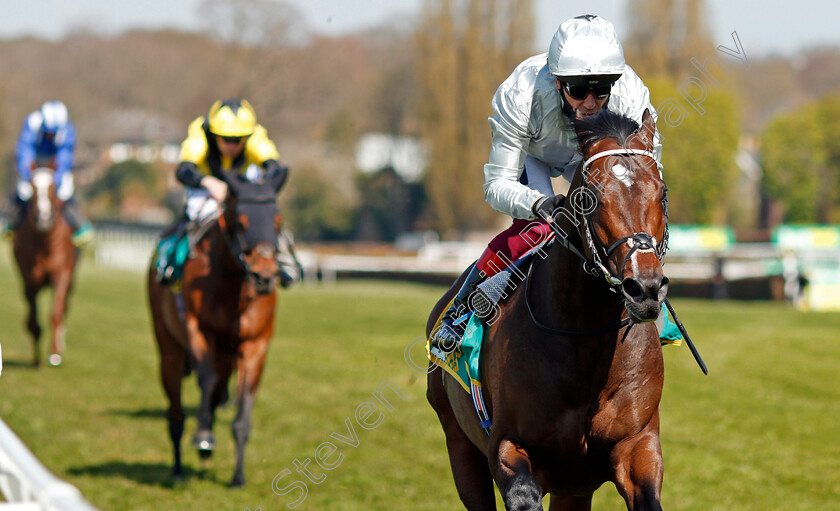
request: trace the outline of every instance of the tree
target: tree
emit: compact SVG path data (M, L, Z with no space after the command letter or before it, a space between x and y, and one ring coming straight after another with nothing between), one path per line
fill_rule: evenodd
M675 79L682 78L693 70L690 59L707 55L714 51L706 21L706 9L703 0L630 0L627 8L631 26L630 35L623 44L628 61L641 76L660 76Z
M484 227L497 215L484 204L482 189L483 177L482 168L488 157L491 138L486 119L491 114L490 101L496 88L526 53L532 42L533 27L532 0L426 0L417 39L417 64L420 95L418 109L422 133L431 150L425 183L436 226L441 231Z
M354 206L348 202L336 188L333 181L323 176L315 165L305 164L296 168L290 178L288 188L281 197L282 213L287 222L286 227L291 229L297 238L304 240L333 240L348 239L352 233L356 215Z
M355 239L385 241L394 241L399 234L410 230L416 225L426 201L424 189L420 184L406 183L390 165L371 175L358 175L357 186L360 195L359 218Z
M793 223L840 222L840 207L837 202L840 197L840 143L836 139L836 134L840 128L840 95L833 95L811 103L794 111L780 114L774 117L762 133L760 138L762 167L764 171L762 183L769 197L780 202L784 208L783 221Z
M153 205L158 203L160 199L165 193L165 179L154 165L131 159L111 165L100 179L93 183L85 195L91 210L96 216L117 218L128 214L127 209L132 209L138 205Z
M199 10L206 23L210 35L228 44L263 48L284 46L301 42L307 38L308 32L304 25L301 13L289 3L281 0L202 0Z
M735 159L739 137L739 118L736 97L727 90L712 89L703 102L704 115L694 112L683 117L678 124L674 123L669 124L661 111L657 126L663 138L663 176L669 188L670 220L677 223L721 223L726 219L730 202L738 199L732 195L738 175ZM660 105L667 100L674 101L676 86L673 82L662 78L647 81L653 106Z

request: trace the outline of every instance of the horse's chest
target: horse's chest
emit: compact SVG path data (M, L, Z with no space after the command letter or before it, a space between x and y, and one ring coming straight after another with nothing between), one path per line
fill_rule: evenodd
M238 339L249 339L263 336L267 330L271 329L273 307L269 307L260 300L252 300L245 297L239 297L239 299L230 298L226 300L215 301L207 308L212 313L201 316L200 323L203 327L220 333L227 337Z
M588 434L591 439L605 445L612 445L620 441L638 434L647 427L657 414L660 394L653 389L648 390L640 389L630 395L623 392L602 400L594 414L592 415Z

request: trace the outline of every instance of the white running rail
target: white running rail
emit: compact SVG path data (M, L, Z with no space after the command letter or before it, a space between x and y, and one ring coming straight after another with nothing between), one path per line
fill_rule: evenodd
M0 502L0 511L98 511L91 504L86 502L77 488L57 478L42 465L8 426L0 418L0 491L7 502Z

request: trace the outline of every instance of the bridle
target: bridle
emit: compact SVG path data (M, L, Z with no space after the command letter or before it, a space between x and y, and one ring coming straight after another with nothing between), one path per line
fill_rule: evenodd
M227 203L220 205L218 217L218 223L224 239L236 262L238 267L245 273L248 278L253 279L259 290L266 286L270 287L270 283L261 275L252 269L245 256L243 248L245 245L244 234L236 229L229 230L225 216L227 209ZM274 197L264 196L266 197L242 198L236 198L237 202L253 203L257 204L266 203L271 203L275 201ZM273 276L277 276L281 273L279 267Z
M564 245L583 259L583 268L586 273L604 278L610 286L611 291L616 292L622 281L611 273L602 262L597 246L601 248L607 260L617 248L626 243L632 248L625 257L619 270L623 275L623 269L627 262L636 251L645 252L654 252L658 260L663 264L668 244L668 220L667 193L662 199L665 216L665 231L662 242L658 243L655 237L645 232L640 232L618 239L606 249L592 234L592 222L591 213L582 213L584 228L584 234L589 250L592 255L591 260L579 251L566 239ZM589 168L593 162L605 157L619 155L623 156L636 155L648 157L655 160L655 156L653 152L647 150L623 148L624 149L614 149L598 152L583 162L581 170L583 174L584 185ZM556 235L565 238L554 221L552 227Z
M591 234L591 212L584 216L585 234L593 259L588 258L575 247L554 221L548 223L555 235L555 239L562 245L583 260L583 271L589 274L603 277L610 286L610 291L619 294L620 280L611 274L601 262ZM655 237L643 232L620 238L604 251L607 259L612 252L625 243L631 244L631 249L622 264L621 270L635 251L653 251L662 265L668 246L668 212L667 187L662 199L665 218L665 231L662 239L657 245ZM558 329L545 325L537 319L529 302L529 292L532 264L527 271L525 291L525 305L534 324L542 330L557 335L567 335L572 336L593 335L621 328L633 324L631 318L627 317L614 324L599 329L587 331L571 331ZM597 153L586 160L582 165L582 179L586 180L586 173L593 162L601 158L613 155L639 155L655 159L655 155L650 151L635 149L614 149ZM691 352L704 374L708 374L708 369L667 297L663 301L687 344ZM629 326L624 333L624 339L629 334Z
M588 257L571 242L557 224L556 219L548 223L554 233L555 240L582 260L583 271L591 275L604 278L612 292L620 295L621 279L614 276L602 262L592 234L591 219L594 208L588 212L580 212L584 226L583 230L592 258ZM607 258L619 247L626 243L632 247L625 257L620 269L621 274L626 263L635 252L654 252L662 264L667 249L668 227L667 194L663 199L666 227L662 242L657 245L656 238L649 234L641 232L621 238L605 249L599 240L598 244ZM529 301L532 264L528 269L525 292L525 305L533 322L539 329L558 335L570 335L575 336L592 335L620 328L631 323L631 318L625 318L614 324L598 329L586 331L564 330L548 326L539 321L534 313ZM599 152L587 159L581 166L582 189L588 190L586 181L587 171L594 161L611 155L636 155L649 157L655 160L655 156L651 151L636 149L614 149ZM577 208L572 205L572 215L578 214ZM571 201L567 200L566 210Z

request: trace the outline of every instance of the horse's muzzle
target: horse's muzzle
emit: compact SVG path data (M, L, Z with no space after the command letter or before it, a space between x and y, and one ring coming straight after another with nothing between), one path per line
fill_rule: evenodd
M277 283L279 271L279 267L276 258L276 250L269 244L261 243L258 247L245 256L245 264L247 272L247 278L254 286L257 294L267 294L272 292Z
M261 295L268 294L273 291L273 290L276 285L277 275L271 275L267 276L254 273L250 273L249 277L252 281L257 294Z
M621 287L621 291L624 297L627 310L634 322L641 323L653 321L657 319L661 308L661 304L667 295L669 279L662 274L661 270L648 275L628 277L623 280Z

